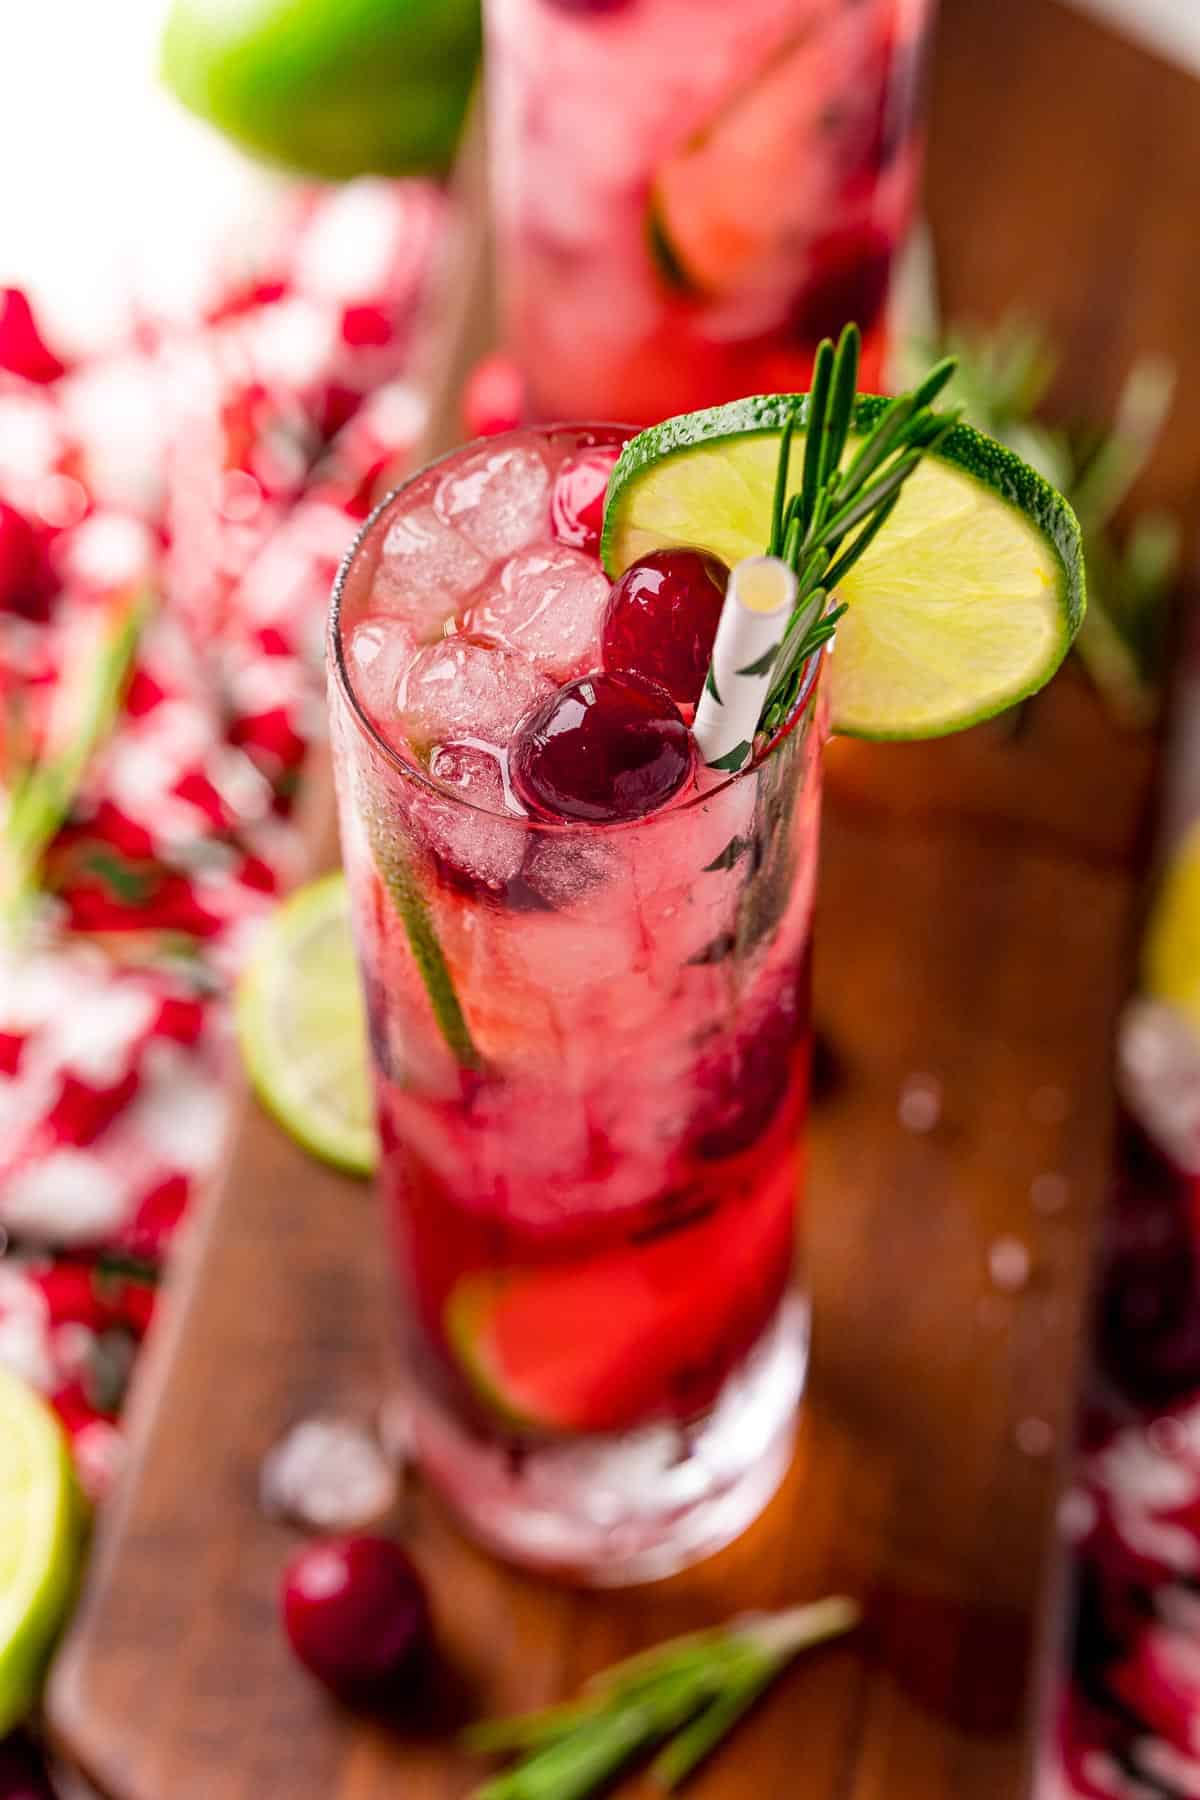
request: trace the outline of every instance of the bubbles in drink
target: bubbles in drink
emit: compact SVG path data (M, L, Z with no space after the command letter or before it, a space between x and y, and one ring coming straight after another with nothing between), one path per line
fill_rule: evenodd
M593 557L566 546L544 544L518 552L504 564L498 581L464 615L463 628L467 633L488 637L523 654L541 672L561 682L599 665L600 628L609 599L609 583Z
M386 533L375 578L374 602L377 607L410 626L418 637L432 638L484 577L488 564L463 534L444 523L430 504L401 511Z
M551 479L549 467L540 447L532 440L526 444L511 444L483 449L473 457L458 463L438 483L434 503L437 515L447 525L459 531L490 561L505 557L547 535Z
M451 637L417 652L400 687L399 702L409 739L418 749L471 737L500 748L507 745L522 717L553 691L551 683L520 655L502 648L489 648L459 637Z

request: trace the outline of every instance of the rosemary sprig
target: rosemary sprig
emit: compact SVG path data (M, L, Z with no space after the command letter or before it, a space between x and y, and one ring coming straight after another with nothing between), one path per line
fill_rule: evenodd
M842 466L854 412L861 341L857 326L847 325L836 347L827 339L818 348L809 395L801 413L799 403L789 411L782 428L767 553L786 561L797 576L797 596L759 722L759 729L771 734L787 717L796 699L806 661L832 636L846 606L828 604L836 589L891 516L903 485L926 454L936 449L958 420L959 409L936 415L930 407L953 376L956 362L950 356L937 363L911 392L894 400L848 462ZM793 436L802 422L806 433L800 488L788 497Z
M42 857L68 818L94 754L107 736L118 713L135 654L141 629L152 603L147 595L138 593L122 601L99 626L97 639L79 637L72 663L57 694L46 747L40 756L27 755L4 771L5 792L0 798L0 927L17 936L33 912Z
M504 1720L486 1721L464 1732L463 1743L474 1752L515 1756L514 1766L474 1790L473 1800L585 1800L612 1781L634 1757L662 1745L648 1772L665 1793L675 1790L725 1737L728 1731L799 1652L852 1630L861 1616L856 1603L839 1596L776 1613L744 1616L723 1627L675 1638L620 1662L589 1681L577 1701Z

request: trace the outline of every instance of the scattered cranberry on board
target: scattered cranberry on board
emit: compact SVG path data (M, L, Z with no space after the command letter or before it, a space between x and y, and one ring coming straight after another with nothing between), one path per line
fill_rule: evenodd
M285 1631L296 1657L318 1680L338 1694L349 1697L374 1695L416 1670L431 1641L430 1615L422 1579L406 1552L393 1540L368 1534L320 1541L300 1550L286 1568L281 1590Z

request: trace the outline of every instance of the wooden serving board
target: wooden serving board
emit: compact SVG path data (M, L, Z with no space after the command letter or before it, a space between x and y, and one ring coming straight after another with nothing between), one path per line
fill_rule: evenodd
M317 1410L374 1407L387 1386L388 1296L371 1191L314 1165L248 1104L222 1181L179 1259L167 1313L137 1374L129 1474L103 1522L82 1603L51 1680L47 1715L57 1751L106 1800L462 1800L482 1771L452 1744L458 1720L567 1695L586 1674L635 1647L738 1610L848 1590L863 1597L868 1621L859 1636L797 1665L694 1784L698 1800L803 1795L809 1800L1005 1800L1024 1794L1058 1626L1054 1509L1075 1394L1090 1257L1110 1153L1112 1031L1128 974L1152 770L1152 746L1116 732L1079 676L1068 674L1021 716L942 745L889 750L833 745L818 927L817 1006L833 1069L814 1112L806 1238L817 1320L814 1367L793 1472L766 1517L731 1550L677 1579L624 1593L580 1594L508 1571L465 1542L415 1483L399 1519L430 1579L442 1648L442 1675L409 1719L356 1718L330 1704L289 1659L275 1618L278 1574L296 1536L259 1513L258 1464L289 1424ZM1019 294L1065 336L1064 400L1101 401L1135 346L1154 341L1200 370L1183 311L1183 239L1200 211L1200 90L1047 0L945 0L934 106L931 206L949 307L993 312ZM1200 446L1195 418L1182 417L1158 473L1162 493L1195 492ZM327 769L310 784L314 865L333 854ZM460 316L443 333L460 366L471 326ZM1117 266L1135 247L1143 285L1132 289ZM454 435L443 404L433 434Z

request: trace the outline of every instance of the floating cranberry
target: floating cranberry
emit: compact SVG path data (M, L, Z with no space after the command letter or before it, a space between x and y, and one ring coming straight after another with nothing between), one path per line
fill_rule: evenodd
M693 767L693 746L689 731L670 697L655 684L631 673L597 673L572 682L541 703L523 722L510 748L510 768L514 787L529 809L544 816L604 822L637 818L664 804L687 781Z
M429 1639L429 1612L423 1584L410 1558L399 1545L386 1538L364 1535L319 1542L298 1552L285 1571L282 1593L283 1621L293 1651L306 1668L323 1683L343 1695L377 1691L410 1670Z
M562 543L594 553L599 547L604 504L608 481L619 454L618 446L596 446L579 451L565 460L558 471L552 496L551 510L554 535Z
M743 1042L725 1045L701 1064L698 1084L704 1097L697 1120L697 1131L693 1143L696 1154L706 1161L722 1160L750 1149L764 1133L778 1112L794 1074L792 1050L800 1030L799 1001L796 992L785 991L755 1030Z
M662 685L680 706L698 702L709 663L729 575L727 565L704 551L684 548L651 552L630 566L612 588L602 632L602 650L605 669L637 672Z
M469 437L496 435L520 427L526 411L524 383L519 367L511 357L502 352L493 352L480 359L469 372L463 390L461 405L464 426Z
M896 244L876 226L852 234L836 233L822 240L813 248L814 272L793 308L791 330L800 342L815 344L826 336L836 339L846 323L856 322L865 335L877 324L887 299Z
M21 289L13 287L0 288L0 368L41 384L54 381L65 372L65 365L46 345L39 332L27 298Z

